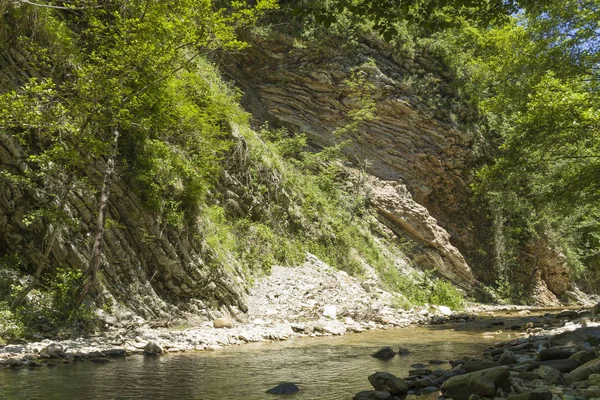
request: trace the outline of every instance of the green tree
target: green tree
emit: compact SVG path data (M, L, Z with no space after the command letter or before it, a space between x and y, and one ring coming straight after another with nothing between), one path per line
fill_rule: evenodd
M69 165L80 178L86 176L86 165L103 165L102 175L91 180L101 182L91 256L84 285L79 292L79 305L96 285L102 250L102 242L113 178L121 166L137 170L137 176L144 176L145 169L157 165L144 157L161 157L166 166L163 171L174 171L185 188L172 196L172 204L178 213L204 193L210 176L214 176L215 161L223 145L218 139L225 132L222 119L212 117L192 76L198 73L198 58L217 49L241 49L245 44L236 38L235 29L253 24L261 13L276 6L275 0L259 0L250 5L243 1L232 2L226 7L219 8L211 0L152 1L122 0L115 1L77 0L71 2L55 1L12 1L7 8L5 15L26 15L28 11L45 16L47 23L43 28L51 31L54 38L68 43L73 51L68 62L53 59L45 43L37 43L34 37L22 38L38 46L31 51L38 59L46 61L50 75L57 75L57 66L67 64L69 75L59 82L51 79L35 80L16 91L2 96L0 121L3 127L19 133L22 143L47 165ZM52 145L35 149L34 143L45 137ZM154 183L145 188L150 198L159 189ZM184 155L174 149L177 145L186 146L188 153ZM190 80L185 84L181 83L183 75Z
M479 46L473 66L472 93L496 136L498 149L492 162L481 170L478 191L486 195L505 216L504 230L521 244L530 239L555 232L553 241L565 250L575 267L590 254L596 254L600 229L598 206L600 198L600 123L599 66L600 4L594 1L563 1L551 1L541 6L532 4L506 25L472 35Z

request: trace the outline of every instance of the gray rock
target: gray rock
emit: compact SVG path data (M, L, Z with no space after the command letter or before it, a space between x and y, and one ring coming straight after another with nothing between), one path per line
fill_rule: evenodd
M302 323L294 323L290 324L291 329L295 332L304 332L306 329L306 325Z
M400 347L402 348L399 348L398 355L401 356L407 355L411 353L410 352L408 349L404 348Z
M126 350L122 348L112 348L114 349L110 349L103 351L104 354L109 357L122 356L126 356Z
M163 353L163 349L157 342L153 341L149 341L144 347L144 353L147 354L152 355L159 354Z
M92 351L88 353L87 353L86 357L91 358L95 358L106 357L106 355L104 352L98 351Z
M93 358L89 360L94 363L101 364L109 363L111 361L107 358Z
M281 395L284 394L292 394L296 393L300 391L299 387L296 384L288 382L282 382L276 386L266 391L266 393L271 394Z
M585 389L582 391L584 395L588 398L600 398L600 387L598 386L590 386L589 388Z
M231 319L227 318L215 318L213 322L213 326L218 329L223 328L231 328L233 327L233 323Z
M470 360L472 361L468 361L463 364L463 369L468 373L482 370L496 367L500 366L500 364L496 362L487 360Z
M533 371L533 372L540 376L547 384L554 385L559 384L563 384L564 382L563 374L558 370L552 367L546 365L542 365Z
M549 360L533 363L532 363L528 369L532 370L536 368L540 365L545 365L550 366L564 373L570 372L582 365L579 361L575 360L567 359L561 360Z
M378 359L386 361L392 359L396 354L392 348L388 346L386 346L371 355L374 357Z
M402 379L398 378L392 374L385 372L376 372L368 377L368 379L371 384L376 391L386 391L394 395L400 395L405 394L408 390L408 386Z
M518 361L516 356L511 352L504 352L500 357L498 361L501 365L512 365L517 363Z
M390 392L383 391L379 391L373 390L375 391L363 391L356 394L353 398L353 400L389 400L393 399L393 397Z
M540 389L535 389L535 390L518 394L509 395L506 400L552 400L553 396L552 392L546 388L542 388Z
M600 357L584 364L573 370L565 376L567 383L572 383L577 381L588 380L589 375L593 374L600 373Z
M575 346L579 344L584 342L588 342L595 346L600 345L600 326L595 327L585 327L581 328L571 331L567 331L550 338L549 340L551 347L560 346Z
M578 318L579 316L578 312L573 310L564 310L556 314L555 318L558 319L564 318L571 319Z
M591 374L588 376L588 380L590 384L590 386L600 386L600 374L594 373L595 374Z
M580 361L583 364L588 362L597 358L596 353L592 350L582 350L572 355L569 359Z
M504 388L509 386L509 382L510 372L509 368L505 366L491 368L485 369L461 375L455 376L449 379L442 385L441 390L445 397L450 397L456 400L467 400L473 394L483 397L494 397L498 388Z
M537 355L537 360L541 361L550 360L563 359L567 359L574 355L576 351L569 349L552 348L548 349L544 349L540 351Z

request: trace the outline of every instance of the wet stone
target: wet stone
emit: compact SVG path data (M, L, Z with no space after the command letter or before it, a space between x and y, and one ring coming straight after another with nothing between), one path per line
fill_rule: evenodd
M296 384L289 382L283 382L272 388L266 391L266 393L271 394L279 395L286 394L293 394L299 392L299 388Z
M382 348L375 353L372 354L372 357L374 357L378 359L386 361L392 359L396 354L392 348L388 346Z

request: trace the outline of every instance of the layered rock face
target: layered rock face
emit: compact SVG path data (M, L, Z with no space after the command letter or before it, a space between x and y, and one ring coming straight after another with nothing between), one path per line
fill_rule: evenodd
M473 135L467 131L457 129L431 112L419 107L406 81L413 73L435 70L434 63L429 59L403 60L377 42L362 42L359 50L349 51L331 46L316 51L295 46L293 38L281 35L267 41L249 36L251 47L242 54L223 63L223 68L245 92L243 102L259 123L266 121L307 135L310 144L318 148L334 145L349 138L351 143L342 149L353 162L362 166L375 177L372 183L377 186L372 199L383 222L394 231L407 236L427 248L420 260L424 267L435 268L444 276L463 288L472 288L475 278L460 251L451 243L472 243L465 207L469 199L468 166L473 160ZM376 104L377 119L362 122L357 130L339 138L332 132L349 122L349 113L361 106L346 81L358 74L370 83L372 97ZM440 74L439 87L451 91Z
M361 167L374 177L375 193L371 199L383 222L398 235L407 236L423 246L424 250L415 260L422 268L435 268L443 276L463 288L472 288L476 279L462 254L475 252L481 241L493 240L476 235L474 220L481 217L471 206L469 183L475 156L475 134L451 121L471 118L469 113L454 97L450 74L428 57L403 58L380 42L363 39L357 48L347 49L333 42L326 45L304 47L296 37L273 33L268 39L249 35L245 38L252 46L241 54L226 59L221 68L244 90L243 102L258 124L268 121L271 126L283 126L292 132L306 134L312 147L321 148L349 139L349 144L342 150L354 164ZM558 252L549 248L538 265L533 286L528 274L522 282L535 290L542 304L557 304L557 296L573 290L564 261ZM351 121L348 115L360 108L355 86L353 90L346 82L358 76L369 83L368 94L376 104L376 119L361 122L356 130L338 138L333 132ZM418 94L414 82L426 78L435 81L434 92ZM445 104L436 111L424 105L427 96ZM482 278L492 284L496 274L492 271L482 271ZM524 249L524 254L532 255L531 249Z
M243 102L259 123L270 121L307 135L312 145L319 147L334 145L342 140L351 139L350 144L342 150L355 162L367 165L367 171L382 179L404 182L417 203L424 206L454 233L461 231L454 218L470 195L466 181L469 172L467 167L472 160L473 135L469 131L455 129L449 122L442 121L431 112L417 106L407 80L416 71L435 70L434 62L424 58L405 60L397 58L390 49L382 48L379 42L363 42L358 51L346 51L332 46L321 48L317 51L294 46L294 39L282 35L266 41L250 36L251 47L242 54L223 63L223 68L228 75L235 79L245 93ZM338 139L332 132L349 121L347 113L358 108L354 91L345 83L354 73L364 77L374 86L372 96L377 106L377 119L362 123L358 131ZM439 88L452 91L440 75ZM457 113L461 114L460 105L455 105Z
M211 251L197 235L184 229L177 230L160 225L155 217L145 209L141 200L123 181L117 179L114 183L109 206L111 223L105 232L102 265L102 284L106 290L103 295L127 306L146 317L168 317L183 303L193 307L207 306L246 310L243 302L245 283L234 259L228 269L218 262L210 263ZM71 223L58 224L58 238L52 241L48 241L48 226L37 223L27 226L23 222L25 214L37 199L28 197L20 188L0 178L0 241L1 255L19 254L24 268L33 271L42 261L49 245L47 266L68 266L86 271L91 253L91 234L97 210L96 195L89 190L72 190L66 197L61 207L71 218ZM21 172L23 155L15 141L8 135L0 134L0 157L2 169L15 173ZM90 184L100 187L100 182L95 182L103 165L95 165L89 169Z

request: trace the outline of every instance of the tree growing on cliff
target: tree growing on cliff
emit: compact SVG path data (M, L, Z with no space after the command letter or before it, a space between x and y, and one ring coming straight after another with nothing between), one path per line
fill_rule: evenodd
M38 43L34 37L16 38L31 44L31 55L46 62L50 76L59 75L57 79L35 79L15 92L3 95L2 102L11 106L2 108L0 118L3 127L15 133L19 132L26 150L34 157L47 159L46 165L71 165L80 179L88 175L90 164L101 168L101 176L92 174L90 182L101 185L87 277L78 297L79 305L97 284L97 275L101 264L102 242L113 178L117 173L130 174L149 206L160 209L168 223L181 223L186 210L196 207L217 167L217 156L227 143L220 138L227 131L225 111L212 109L210 102L203 98L201 83L193 76L199 73L197 59L217 49L239 49L245 45L235 35L236 28L252 24L261 13L276 6L275 0L258 0L251 7L244 1L236 1L220 9L211 0L155 1L118 0L113 2L77 0L72 2L54 1L13 1L7 7L5 15L27 16L27 10L44 15L47 24L40 28L52 31L52 37L67 44L71 51L66 74L61 74L54 67L64 64L52 57L44 43ZM30 117L41 115L52 123L28 126L22 115ZM185 153L178 151L178 145L187 148ZM46 90L44 98L34 93Z

